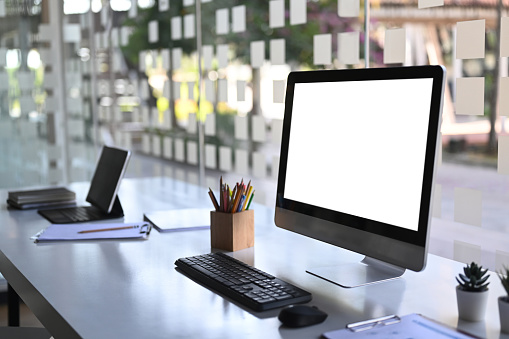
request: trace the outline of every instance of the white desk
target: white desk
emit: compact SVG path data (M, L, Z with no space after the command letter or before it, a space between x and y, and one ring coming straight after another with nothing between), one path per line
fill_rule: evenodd
M399 281L352 289L344 289L305 273L305 268L361 260L360 256L275 227L273 220L273 209L255 205L255 247L233 253L233 256L305 289L313 294L312 304L330 314L325 323L301 329L283 329L277 318L278 309L257 314L250 312L191 280L175 270L174 262L177 258L210 252L210 232L205 230L161 234L153 230L148 241L111 241L80 243L35 244L29 237L49 224L34 211L8 210L4 202L0 208L0 270L32 311L56 338L236 338L243 337L266 338L314 338L326 331L342 328L348 323L391 314L405 314L417 312L452 326L458 325L455 291L455 275L462 269L462 264L430 255L427 269L420 273L407 271ZM128 221L142 220L142 212L194 206L201 207L212 207L205 189L166 178L124 179L119 194ZM500 337L497 298L504 293L497 277L492 273L488 309L485 323L460 323L461 328L489 338L509 338L508 334ZM82 200L88 190L88 185L71 185ZM0 197L7 198L6 190L0 192Z

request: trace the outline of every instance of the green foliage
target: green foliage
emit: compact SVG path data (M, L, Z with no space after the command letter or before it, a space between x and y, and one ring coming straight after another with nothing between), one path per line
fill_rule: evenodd
M509 300L509 267L505 266L504 267L498 274L498 278L499 277L504 288L506 292L506 300Z
M458 282L461 289L465 291L475 292L479 292L486 291L489 284L487 281L490 275L486 273L489 271L486 269L482 270L482 266L478 266L475 262L470 263L472 264L467 264L463 269L464 274L460 273L456 279Z

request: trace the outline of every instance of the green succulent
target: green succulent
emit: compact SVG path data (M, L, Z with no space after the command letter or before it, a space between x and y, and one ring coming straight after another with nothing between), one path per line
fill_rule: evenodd
M509 301L509 267L505 266L504 267L498 274L498 275L505 290L507 295L505 299Z
M486 291L489 284L487 281L490 275L486 273L489 271L486 269L482 270L482 266L478 266L475 262L470 263L472 264L467 264L463 269L464 274L460 274L456 279L458 282L461 289L465 291L475 292L479 292Z

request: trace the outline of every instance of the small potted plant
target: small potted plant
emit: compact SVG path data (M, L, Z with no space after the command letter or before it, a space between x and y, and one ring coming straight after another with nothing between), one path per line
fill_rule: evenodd
M459 318L468 321L479 321L483 319L485 315L487 302L489 281L488 283L487 281L490 276L487 269L483 269L474 262L467 264L463 269L463 274L460 273L456 279L459 284L456 289Z
M498 273L498 275L504 288L506 292L506 296L501 296L498 298L499 312L501 328L501 332L509 333L509 267L504 267L502 271Z

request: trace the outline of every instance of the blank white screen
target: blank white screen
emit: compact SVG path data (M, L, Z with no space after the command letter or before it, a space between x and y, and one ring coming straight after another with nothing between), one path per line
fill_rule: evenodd
M285 198L417 231L422 188L430 106L433 79L420 79L384 80L318 83L299 83L295 84L284 196Z

